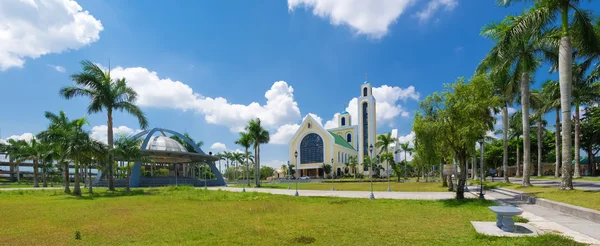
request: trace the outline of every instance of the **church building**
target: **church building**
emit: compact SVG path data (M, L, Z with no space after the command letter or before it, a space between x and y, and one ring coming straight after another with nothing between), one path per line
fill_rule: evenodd
M376 99L372 93L372 85L368 82L361 84L360 96L358 100L358 119L352 119L350 114L344 110L338 116L338 127L330 129L326 129L316 120L312 116L307 115L289 143L289 160L299 169L295 177L307 176L313 178L324 178L322 166L325 163L332 165L333 175L340 176L354 173L345 165L351 156L357 156L357 172L369 175L368 166L363 166L365 156L370 156L369 146L373 145L373 157L379 156L379 150L374 146L377 140L376 127ZM392 138L397 139L397 129L393 129ZM394 154L397 147L393 144L389 151ZM381 175L392 171L382 170ZM398 155L394 155L397 162ZM385 170L386 165L382 164Z

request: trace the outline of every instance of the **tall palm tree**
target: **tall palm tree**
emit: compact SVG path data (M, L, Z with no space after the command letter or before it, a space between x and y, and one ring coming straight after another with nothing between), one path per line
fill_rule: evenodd
M17 182L20 183L20 172L19 165L22 161L23 150L24 148L23 146L27 145L26 140L21 140L9 139L8 138L6 146L5 144L2 151L5 152L5 155L9 156L9 161L15 165L15 169L17 173Z
M357 170L356 169L358 165L358 160L357 156L350 156L348 159L348 161L354 176L354 179L356 179L356 174Z
M391 132L386 133L388 134L377 135L377 138L375 146L380 149L379 153L385 152L385 154L389 153L389 149L391 145L396 143L396 139L391 136ZM389 158L384 160L389 161ZM386 171L387 173L389 175L389 171ZM388 166L389 168L389 162L388 163L387 161Z
M242 165L243 162L244 164L244 154L240 152L231 152L231 156L234 164L234 171L235 179L238 180L239 180L238 173L238 164Z
M249 174L248 166L249 154L248 150L252 145L252 138L250 134L246 132L240 132L239 135L239 139L235 141L235 144L237 144L243 147L244 147L245 151L244 150L245 156L245 171L245 175L248 179L249 181L248 172Z
M253 140L253 147L254 145L256 163L255 168L255 186L260 188L260 145L268 143L270 139L270 133L262 127L260 118L250 120L248 124L244 129L249 133Z
M42 149L43 146L40 146L39 142L36 138L32 138L32 139L28 141L22 140L18 142L22 143L20 145L19 157L21 161L30 160L33 162L33 187L39 187L38 178L38 172L39 168L38 165L41 159L43 150Z
M574 43L576 48L584 53L596 52L600 47L600 37L594 34L594 27L591 22L593 18L589 12L584 10L579 7L581 0L496 0L502 6L509 6L516 2L534 2L535 5L516 19L513 24L507 30L509 40L514 38L520 39L519 37L525 35L533 31L538 31L544 29L550 29L550 32L557 36L561 37L558 45L559 55L553 59L558 61L559 78L561 102L562 120L562 132L571 133L571 104L573 57L572 52ZM570 165L563 165L561 189L573 189L572 178L570 173L572 157L571 154L571 134L564 134L562 140L562 160ZM560 23L559 28L554 28L555 23Z
M542 96L547 99L548 106L547 104L548 111L553 109L556 113L555 122L555 156L556 154L554 177L557 178L560 171L561 159L561 132L560 111L561 107L560 106L560 91L559 82L554 80L548 80L543 83L542 88Z
M414 149L409 146L410 144L410 142L407 142L400 144L400 147L404 153L404 178L407 179L407 152L410 153L412 153L413 150Z
M65 150L65 154L69 160L73 161L74 165L74 185L73 194L77 196L81 196L80 183L80 165L84 157L84 153L88 152L92 147L94 140L89 137L89 133L83 130L84 125L89 124L85 118L80 118L74 122L72 130L68 133L67 140L67 146Z
M115 156L122 160L127 161L126 168L126 176L127 180L126 191L130 191L130 184L131 168L133 163L139 161L144 162L149 161L142 153L140 147L142 143L141 139L137 139L132 136L123 135L118 137L117 141L115 143L115 147L113 150Z
M538 169L537 176L540 177L543 175L542 160L542 141L544 128L547 122L543 118L544 114L551 110L549 99L545 98L541 91L533 89L531 93L531 100L532 110L533 108L535 113L532 115L532 119L536 122L537 136L537 171Z
M520 22L520 16L507 16L501 23L492 23L484 27L482 34L483 35L494 40L496 44L484 59L480 65L481 67L490 68L494 68L508 71L516 77L520 77L520 89L522 112L522 122L523 132L529 132L530 125L529 121L530 97L530 85L532 82L530 75L536 71L540 64L538 54L551 51L548 47L543 45L542 24L536 29L531 29L516 36L511 33L513 26ZM523 177L522 186L531 186L529 174L530 164L530 138L529 134L523 134Z
M109 169L109 190L114 190L114 169L112 165L114 158L111 151L114 143L113 128L113 111L124 111L136 117L141 128L146 129L148 125L147 119L142 111L135 103L137 99L138 95L132 88L128 86L125 78L117 79L112 79L110 75L110 70L104 71L97 65L89 61L81 61L83 72L71 75L72 80L75 82L76 86L71 86L65 87L60 90L60 95L67 99L70 99L77 96L82 96L89 97L90 101L88 108L88 114L98 113L106 109L107 117L108 159Z
M518 120L522 118L522 112L519 110L511 115L509 123L509 129L508 134L510 139L515 139L516 137L516 172L515 176L517 177L521 176L520 159L521 161L520 154L521 154L520 150L520 146L523 144L520 139L524 134L523 135L523 131L522 122Z

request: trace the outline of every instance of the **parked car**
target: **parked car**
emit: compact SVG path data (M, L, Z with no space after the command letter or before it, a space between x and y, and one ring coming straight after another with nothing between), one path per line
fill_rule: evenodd
M302 180L308 180L311 178L307 176L303 176L299 178Z

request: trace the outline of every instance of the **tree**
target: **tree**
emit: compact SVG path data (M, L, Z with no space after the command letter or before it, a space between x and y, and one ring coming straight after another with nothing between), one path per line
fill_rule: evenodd
M520 159L521 161L520 154L521 154L520 149L523 143L520 139L520 137L524 135L523 132L522 122L517 120L521 118L522 118L522 114L520 110L511 115L511 119L509 125L509 137L511 140L515 139L516 141L513 145L517 146L516 147L516 175L514 176L521 176L520 173L521 169L520 168Z
M600 125L600 108L596 106L594 107L586 107L584 115L581 122L581 130L582 132L581 143L585 152L587 153L588 159L588 171L594 171L594 165L595 157L600 151L600 130L597 125ZM595 175L595 173L588 172L588 175Z
M268 166L264 166L260 168L260 179L265 179L269 177L273 176L274 172L274 169L272 167Z
M385 153L385 154L389 153L389 149L391 145L396 143L396 139L392 137L391 132L389 132L386 134L378 135L377 138L375 146L377 148L379 148L379 153ZM387 161L388 159L384 159L382 156L382 163L384 160ZM389 162L387 162L387 163L389 167ZM392 160L393 162L393 157Z
M329 164L323 163L322 167L324 174L329 175L330 175L330 174L332 171L332 166ZM327 178L326 176L325 178Z
M486 134L486 132L493 128L494 120L491 110L503 104L498 96L494 95L492 84L488 78L483 75L475 75L468 84L464 78L459 78L455 83L444 86L444 91L440 93L437 92L429 96L420 102L419 110L415 117L415 121L413 128L415 131L415 139L422 137L416 133L422 129L426 129L431 132L437 132L437 137L431 136L440 142L453 152L453 157L457 159L460 167L459 180L458 186L456 192L456 198L460 200L464 198L464 188L466 180L466 162L476 141Z
M548 80L543 83L542 88L542 96L548 100L547 103L548 110L552 109L556 112L555 121L555 146L556 150L555 167L554 178L558 177L559 172L561 163L561 136L560 108L561 110L560 103L561 98L560 95L560 87L558 81Z
M93 140L89 137L89 133L83 130L83 126L88 123L85 118L81 118L74 121L71 131L68 132L67 138L67 142L65 152L65 156L74 163L74 185L73 194L77 196L81 196L80 183L80 174L79 165L84 157L84 153L90 151L95 143L95 140Z
M552 109L552 101L545 97L541 91L536 90L532 90L531 95L531 101L532 107L535 112L532 117L535 121L537 125L536 127L537 133L537 176L540 177L543 175L542 160L542 148L543 134L544 128L547 123L543 118L544 115Z
M269 132L262 127L260 118L250 120L248 124L245 129L250 135L253 140L253 144L255 152L256 163L255 172L255 186L260 188L260 178L259 174L260 166L260 145L265 144L269 142L270 138Z
M146 129L148 125L147 119L139 107L135 105L138 95L131 87L128 87L126 79L124 78L113 80L110 75L110 70L104 71L97 65L89 61L81 61L83 71L79 73L71 75L71 79L75 82L76 86L71 86L63 87L60 91L60 95L67 99L73 98L77 96L82 96L89 97L88 114L98 113L106 109L107 115L107 138L109 154L108 158L109 184L109 190L114 190L114 168L111 167L114 160L112 152L114 142L113 135L113 112L116 111L126 112L136 117L141 128Z
M351 169L353 173L354 177L355 180L356 178L356 174L357 170L358 162L357 156L351 156L348 158L348 162Z
M249 183L248 168L249 154L248 150L252 145L252 137L249 133L245 132L240 132L239 135L239 139L235 141L235 143L243 147L244 147L245 151L244 150L245 156L245 164L246 170L245 172L248 179L248 183Z
M170 138L176 141L184 146L188 152L197 153L194 146L190 145L189 143L178 136L174 135L170 136ZM187 132L183 134L183 136L191 140L191 142L195 143L195 145L199 148L200 148L205 144L203 143L205 142L201 141L196 142Z
M404 178L407 179L407 153L412 153L413 149L410 146L410 142L400 143L400 147L404 153Z
M115 148L113 149L113 153L116 158L126 162L126 178L127 180L126 191L130 191L130 183L131 169L135 162L151 162L148 158L144 156L140 148L142 143L141 139L134 138L134 136L120 135L115 143Z
M590 12L584 10L579 7L580 0L528 0L536 4L531 8L513 21L513 25L507 27L507 39L519 38L532 32L536 32L544 29L555 36L561 36L560 40L558 44L559 56L550 58L558 61L559 80L560 88L562 119L562 132L571 132L571 98L573 74L573 54L572 56L573 44L581 53L597 53L600 48L600 37L594 34L594 29ZM571 134L564 134L562 138L562 158L564 162L570 164L572 160L571 149ZM562 176L561 189L573 189L572 178L570 173L571 165L563 165ZM515 2L520 2L516 0L496 0L502 6L509 6ZM554 28L555 23L559 23L560 28Z

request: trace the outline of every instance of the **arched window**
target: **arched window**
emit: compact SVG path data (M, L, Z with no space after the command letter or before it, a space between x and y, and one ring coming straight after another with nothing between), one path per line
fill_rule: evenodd
M345 126L345 117L342 117L341 120L341 126Z
M348 133L346 137L347 142L349 142L349 144L352 140L352 138L350 133Z
M300 145L301 164L310 163L323 163L324 159L323 148L323 140L319 135L314 133L310 133L303 138Z
M311 128L311 124L310 121L307 125L308 128Z
M363 96L366 97L367 95L367 87L364 87L363 90Z

